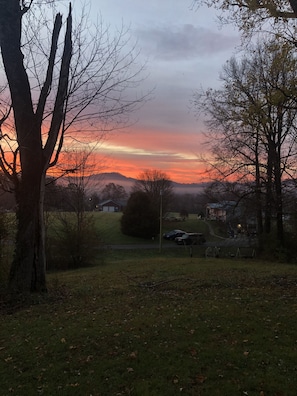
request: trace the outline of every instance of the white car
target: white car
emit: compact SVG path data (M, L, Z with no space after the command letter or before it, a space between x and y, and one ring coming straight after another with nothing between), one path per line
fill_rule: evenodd
M177 237L175 238L175 242L180 245L200 245L206 242L206 240L203 234L201 233L186 233L179 237Z

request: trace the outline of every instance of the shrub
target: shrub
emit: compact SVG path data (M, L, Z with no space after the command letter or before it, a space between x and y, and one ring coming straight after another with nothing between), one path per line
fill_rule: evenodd
M121 220L121 230L123 234L135 237L148 238L152 238L158 234L159 224L158 210L153 206L151 201L147 193L140 191L136 192L132 193L128 201Z
M92 214L83 212L79 217L74 213L69 212L65 213L58 213L54 231L47 241L47 263L48 269L73 269L91 265L98 254L98 248L100 244L100 241L96 231L94 219Z
M8 279L9 271L12 258L14 245L13 243L14 239L15 225L15 218L13 214L1 212L0 215L0 287L3 288L5 287Z

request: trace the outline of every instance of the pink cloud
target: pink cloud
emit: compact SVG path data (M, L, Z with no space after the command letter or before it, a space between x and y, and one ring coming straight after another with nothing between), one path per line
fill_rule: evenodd
M170 178L174 181L185 183L195 183L201 181L203 171L206 166L198 159L201 152L203 138L197 132L177 133L171 134L167 132L154 130L150 131L136 128L128 133L121 133L109 140L99 151L99 155L103 153L108 157L107 166L109 172L119 172L129 177L135 177L145 169L160 169L167 173Z

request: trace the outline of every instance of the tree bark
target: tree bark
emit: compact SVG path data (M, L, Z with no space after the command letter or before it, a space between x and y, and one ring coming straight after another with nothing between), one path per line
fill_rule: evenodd
M257 130L256 138L255 151L255 188L256 206L257 230L260 236L263 232L263 224L262 205L262 201L261 180L260 168L259 153L259 131Z
M17 139L21 173L15 172L12 176L15 186L15 191L17 206L17 227L15 251L10 273L9 282L11 291L25 293L46 291L45 229L43 215L44 189L46 172L48 167L59 136L64 132L60 130L64 115L64 105L67 95L70 62L72 53L71 30L72 32L71 5L69 9L59 81L50 129L44 149L42 143L42 122L46 99L51 83L58 38L61 26L61 14L57 15L53 32L52 43L44 86L41 92L36 113L34 112L28 75L24 63L21 41L22 17L26 11L19 0L0 0L0 42L2 59L10 91Z
M276 134L277 138L277 142L275 146L275 162L274 166L275 188L275 192L276 214L277 238L282 247L284 244L284 238L283 215L283 203L282 180L281 160L282 134L283 128L282 105L278 109L278 117L277 132Z
M46 292L46 286L45 234L43 213L44 183L44 175L39 169L30 172L30 178L23 177L16 195L18 207L17 208L17 225L16 244L14 256L10 272L9 283L11 291L24 293L31 292Z
M273 196L273 168L272 151L272 147L271 149L272 144L270 140L268 143L267 154L267 173L266 177L265 202L265 214L264 229L266 234L269 234L271 230L272 206L274 201Z

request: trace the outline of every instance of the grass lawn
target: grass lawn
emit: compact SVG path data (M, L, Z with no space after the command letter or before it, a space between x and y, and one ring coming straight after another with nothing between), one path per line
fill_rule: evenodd
M230 260L181 257L142 252L111 252L107 253L104 264L81 270L49 274L49 294L42 298L35 296L32 304L17 310L4 309L1 315L0 340L0 383L1 395L58 395L109 396L113 395L156 396L186 395L229 396L237 395L278 396L295 396L297 387L297 297L297 266L267 263L254 260Z
M95 219L95 224L101 243L107 245L123 245L150 244L152 243L152 239L137 238L125 235L121 233L120 221L122 216L122 212L86 212L86 216L91 216ZM200 232L204 233L208 240L213 238L209 238L209 229L206 222L197 219L197 215L192 214L184 221L169 222L163 221L162 233L164 233L174 229L181 229L190 232ZM47 214L48 232L50 235L54 235L54 231L55 227L59 227L59 223L57 219L58 214L54 212L50 212ZM158 245L159 236L156 236L155 241Z
M102 237L103 243L108 244L129 244L146 243L151 244L153 240L149 239L145 239L130 237L122 234L120 228L120 220L122 216L122 213L93 212L95 219L96 225L98 232ZM163 233L167 232L173 229L181 229L185 231L192 232L200 232L204 233L208 238L209 234L209 229L207 225L204 221L197 219L197 215L191 214L187 220L180 222L163 222Z

